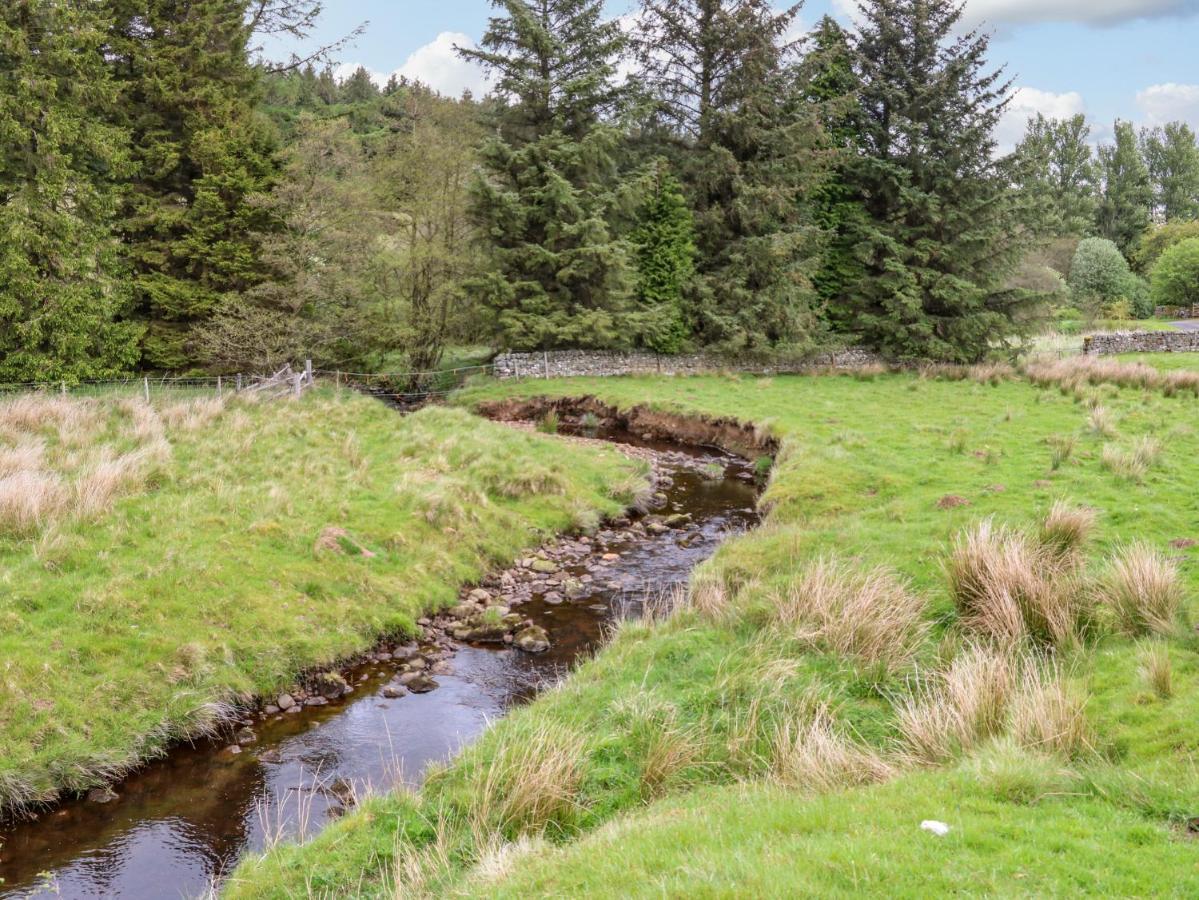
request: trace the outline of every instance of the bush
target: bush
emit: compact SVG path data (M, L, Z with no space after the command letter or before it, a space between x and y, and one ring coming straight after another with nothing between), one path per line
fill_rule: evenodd
M1163 253L1152 270L1152 295L1156 304L1170 306L1190 306L1199 302L1199 236L1177 243Z
M1070 269L1069 284L1077 304L1089 311L1094 311L1105 305L1125 298L1129 292L1132 276L1126 260L1112 241L1101 238L1088 238L1080 242Z
M1149 273L1164 252L1180 242L1193 238L1199 238L1199 220L1174 220L1159 226L1152 226L1142 237L1130 260L1135 271L1144 275Z

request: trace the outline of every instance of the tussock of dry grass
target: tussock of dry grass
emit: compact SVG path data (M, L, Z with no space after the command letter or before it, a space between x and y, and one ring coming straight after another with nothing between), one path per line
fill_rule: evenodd
M1108 409L1100 405L1095 405L1089 415L1089 426L1091 431L1100 436L1108 438L1115 436L1116 430L1114 420Z
M1182 370L1165 372L1141 362L1123 362L1109 358L1090 356L1080 356L1061 360L1028 362L1024 367L1024 373L1033 383L1043 387L1056 386L1067 392L1080 393L1083 386L1109 384L1124 388L1159 390L1169 395L1190 391L1199 397L1199 373Z
M830 558L813 562L788 588L774 593L771 598L771 615L779 630L787 636L822 649L893 668L909 662L927 635L924 599L912 591L896 573L882 567L863 571Z
M539 833L552 824L565 825L572 820L578 808L578 791L583 777L586 748L583 737L565 726L547 722L525 729L509 729L473 785L470 809L470 817L505 833Z
M1174 631L1183 599L1182 586L1177 566L1161 553L1145 544L1132 544L1121 551L1110 561L1107 571L1098 583L1098 594L1101 602L1112 611L1118 628L1129 634L1153 634L1168 635Z
M947 668L937 673L911 697L905 699L898 705L897 716L905 755L920 764L939 764L974 749L984 741L1002 732L1006 721L1008 706L1019 679L1019 660L1003 650L976 644L970 646L954 658Z
M1041 545L1065 565L1073 566L1079 564L1089 542L1096 523L1096 513L1092 508L1075 506L1058 499L1052 506L1041 525L1038 538Z
M648 800L660 797L669 787L673 780L687 770L695 767L703 761L705 743L703 734L697 729L680 727L676 725L667 725L657 730L651 740L643 762L640 783L641 796Z
M1071 523L1061 509L1046 522L1047 544L1042 544L1028 534L984 520L957 536L945 566L952 595L966 628L1006 644L1028 639L1057 646L1078 641L1092 617L1092 600L1082 581L1073 554L1062 555L1063 541L1074 540L1085 527L1081 516Z
M67 503L68 491L60 478L54 474L34 470L19 472L0 478L0 535L24 536L35 532L60 515Z
M1066 758L1077 757L1093 747L1093 739L1085 715L1085 699L1067 685L1060 672L1051 667L1043 671L1031 666L1025 671L1020 688L1011 702L1011 725L1013 736L1024 747L1042 752L1056 753Z
M1164 641L1146 641L1141 648L1141 673L1150 689L1161 699L1168 699L1174 694L1173 681L1173 669L1168 646Z
M831 712L826 707L819 709L807 722L788 721L779 726L774 737L771 764L772 778L792 788L817 793L885 781L894 776L896 768L875 752L838 732Z

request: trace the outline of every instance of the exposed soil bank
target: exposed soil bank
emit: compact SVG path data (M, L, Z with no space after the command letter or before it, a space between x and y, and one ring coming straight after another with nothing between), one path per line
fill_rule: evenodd
M385 642L338 673L310 673L282 697L264 698L256 709L247 711L219 738L180 748L91 800L72 801L0 834L0 896L47 894L135 897L197 896L229 870L245 852L260 849L276 839L312 834L367 788L419 783L426 765L453 755L514 704L524 702L601 644L608 622L637 614L664 589L679 583L731 533L754 526L756 518L752 467L743 459L695 448L649 444L637 436L614 434L628 452L653 462L656 487L644 510L602 525L591 534L559 537L476 586L464 587L455 610L421 620L422 632L410 640ZM716 443L720 435L694 430L702 443ZM663 433L640 419L641 435Z
M682 444L694 447L713 447L751 459L760 455L775 455L779 442L763 430L731 419L671 414L640 405L626 410L607 404L592 396L576 398L555 398L547 397L517 398L480 403L475 411L497 421L540 421L552 412L573 432L582 430L585 417L595 417L594 427L605 433L622 432L645 441Z

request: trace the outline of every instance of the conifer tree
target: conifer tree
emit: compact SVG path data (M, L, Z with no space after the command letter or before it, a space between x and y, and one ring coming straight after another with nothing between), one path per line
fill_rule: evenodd
M1185 122L1171 122L1162 127L1142 131L1142 148L1149 172L1153 193L1153 206L1156 217L1162 221L1199 219L1199 147L1195 133Z
M627 243L614 234L609 223L616 197L620 135L612 123L623 107L626 92L615 83L615 67L626 41L616 22L603 20L603 0L492 0L501 13L492 18L479 49L458 50L463 57L481 62L495 77L495 94L502 100L496 111L494 136L481 147L484 174L474 187L473 215L487 242L493 271L473 286L488 315L490 329L504 346L514 349L543 349L572 346L607 347L631 343L634 336L627 334L630 272Z
M209 319L225 295L247 289L260 277L254 233L266 230L263 211L248 201L251 196L268 188L276 167L270 130L254 109L258 75L248 56L249 27L244 0L104 0L114 24L108 53L114 76L120 85L123 122L132 135L136 173L121 216L121 230L131 264L137 317L149 326L143 344L144 364L161 369L182 369L197 362L191 331Z
M823 138L816 114L803 95L795 66L796 48L788 36L800 9L798 4L777 11L768 0L643 0L638 22L638 54L644 86L657 104L658 116L675 137L679 169L696 218L697 276L688 306L701 342L732 352L806 348L816 327L811 276L817 251L809 199L822 177L821 150Z
M1096 225L1099 234L1115 243L1122 253L1129 255L1151 222L1151 206L1153 195L1148 169L1140 153L1136 135L1130 122L1116 120L1114 132L1114 144L1099 147L1099 163L1102 185L1097 211Z
M637 225L631 236L636 264L636 331L641 345L661 353L677 353L685 347L691 332L684 308L684 296L693 274L695 250L693 220L681 187L664 159L654 162L637 185L643 198L637 213Z
M118 179L125 172L128 136L109 124L115 93L104 64L104 28L89 3L11 0L0 7L0 236L0 381L72 381L107 377L127 370L137 360L137 329L118 320L128 302L115 242L110 237Z
M846 291L845 301L854 313L854 327L870 345L891 356L967 362L981 358L1005 338L1019 331L1018 315L1028 296L1003 286L1023 253L1023 238L1014 197L994 158L994 129L1006 105L1009 88L999 72L987 70L988 37L978 32L958 33L963 6L954 0L864 0L855 51L862 89L864 153L852 176L870 217L857 245L865 274Z

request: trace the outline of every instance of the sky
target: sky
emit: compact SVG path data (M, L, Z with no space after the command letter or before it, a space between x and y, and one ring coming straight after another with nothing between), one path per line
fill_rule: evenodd
M1002 148L1011 147L1023 132L1026 119L1038 111L1055 118L1084 112L1092 123L1093 137L1101 141L1110 136L1116 117L1147 126L1181 119L1199 129L1199 0L966 0L966 18L992 32L991 63L1005 66L1017 90L997 137ZM478 93L487 91L485 73L457 58L453 46L471 45L482 36L493 8L489 0L328 0L315 41L329 41L348 34L359 24L368 23L365 32L337 55L343 75L363 65L382 83L393 72L426 82L444 93L457 94L468 88ZM809 27L827 12L851 26L856 0L808 0L801 13L801 23ZM625 15L635 4L629 0L607 0L611 15ZM267 47L267 54L281 59L299 48L283 44Z

